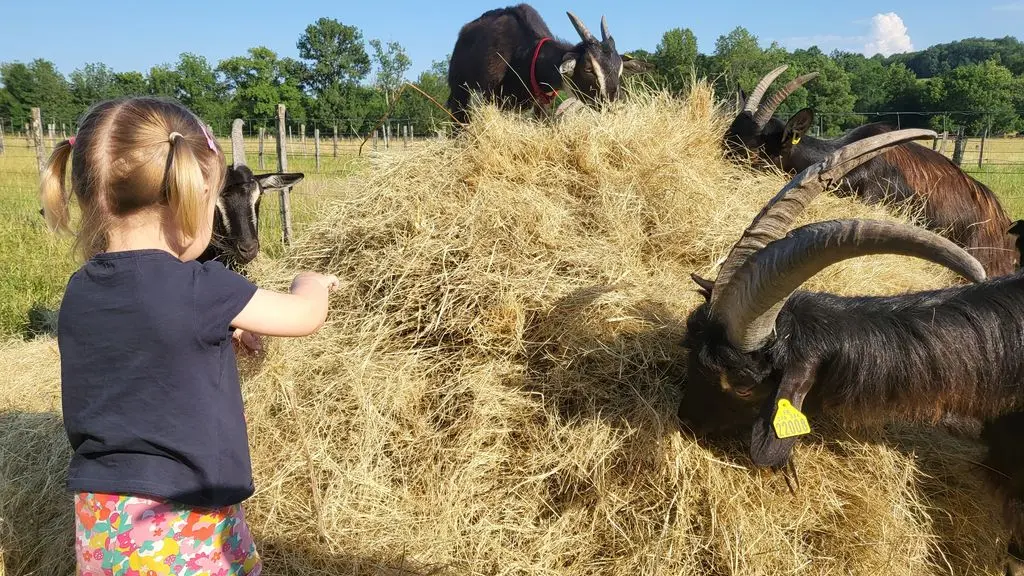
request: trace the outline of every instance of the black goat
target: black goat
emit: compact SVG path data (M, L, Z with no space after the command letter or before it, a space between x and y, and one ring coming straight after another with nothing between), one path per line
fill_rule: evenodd
M232 128L232 150L233 160L227 171L225 182L217 201L212 238L209 246L200 257L198 261L219 260L231 268L249 263L257 256L260 247L258 229L259 210L263 193L271 190L289 188L305 178L303 173L274 173L255 175L246 164L242 131L243 120L235 119Z
M602 38L599 42L573 13L567 13L582 41L575 45L553 38L549 28L535 9L525 3L516 6L488 11L461 28L450 60L448 80L450 91L447 107L459 122L466 123L470 93L478 91L507 110L522 110L531 106L539 115L550 105L558 91L564 88L564 78L568 78L577 95L592 104L600 100L615 100L619 95L620 76L649 70L648 65L618 53L604 17L601 24Z
M990 277L1013 273L1019 260L1007 232L1010 222L1000 202L990 189L964 172L945 156L924 146L908 143L887 150L884 154L850 171L840 183L840 191L858 196L868 203L876 203L886 200L922 207L925 227L945 235L967 249L981 261ZM814 121L814 112L809 107L799 111L785 124L773 116L779 105L802 85L816 77L817 72L799 76L762 104L762 99L769 86L788 67L780 66L764 77L745 102L741 94L741 110L724 136L727 151L736 158L750 154L791 174L795 174L822 160L840 148L856 141L894 130L884 123L873 123L859 127L834 140L817 139L806 135Z
M845 172L884 152L877 147L928 135L927 131L907 130L880 135L851 144L795 177L761 212L731 251L714 283L694 276L707 301L689 316L685 344L689 352L687 386L679 417L697 431L720 431L724 428L749 427L751 459L756 466L779 468L789 465L795 438L809 431L804 414L838 413L854 421L884 417L935 423L947 415L984 420L983 440L988 445L990 478L1003 490L1012 527L1007 567L1008 574L1024 574L1024 483L1020 438L1024 432L1024 272L986 281L981 263L950 241L920 228L874 221L846 220L813 223L785 234L799 212L828 185L837 183ZM946 266L977 283L888 297L848 297L796 290L801 284L827 266L843 260L874 253L914 255Z

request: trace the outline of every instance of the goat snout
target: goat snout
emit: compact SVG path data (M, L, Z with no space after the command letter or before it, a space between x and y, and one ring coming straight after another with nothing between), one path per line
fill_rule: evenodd
M244 262L242 263L246 263L254 259L257 255L259 251L259 244L258 240L253 240L242 242L238 245L238 254Z

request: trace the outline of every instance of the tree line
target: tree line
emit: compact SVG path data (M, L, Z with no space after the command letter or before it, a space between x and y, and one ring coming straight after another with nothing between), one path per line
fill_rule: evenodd
M278 102L287 105L290 122L322 127L335 126L341 134L365 134L394 102L391 116L412 124L421 135L448 119L447 114L418 94L408 91L395 101L412 63L401 43L365 40L359 28L325 17L307 27L296 43L299 58L282 57L262 45L214 64L201 55L183 52L176 63L155 66L147 72L119 72L102 63L90 63L65 76L48 60L0 63L0 117L18 128L29 121L30 107L40 107L47 122L72 123L95 101L128 95L157 95L177 98L222 133L235 117L249 119L250 124L271 126ZM987 130L994 134L1024 131L1024 43L1012 37L997 39L972 38L934 46L922 51L885 57L838 51L827 54L815 47L790 51L775 43L762 48L756 36L741 26L718 38L712 54L700 54L693 31L681 27L667 31L653 50L637 49L629 54L654 63L655 71L641 81L677 93L684 93L694 78L709 77L721 98L733 98L739 86L749 91L765 73L783 63L791 65L778 84L812 70L821 74L785 102L778 113L785 116L808 105L816 109L822 133L831 134L868 121L897 119L902 126L929 126L940 130L962 127L972 134ZM436 61L412 82L442 105L447 98L447 60Z

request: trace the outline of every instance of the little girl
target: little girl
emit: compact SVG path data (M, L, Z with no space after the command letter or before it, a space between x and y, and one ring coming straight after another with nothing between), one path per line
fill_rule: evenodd
M262 566L239 504L254 493L247 436L232 336L252 346L253 334L300 337L317 331L326 319L329 291L337 288L337 278L313 273L298 274L288 294L263 290L216 262L196 263L210 241L216 203L226 172L226 159L202 122L180 104L155 98L133 98L100 103L83 116L77 136L56 146L43 177L42 198L46 220L53 229L69 230L68 196L64 184L67 161L71 159L71 187L82 213L76 244L86 262L69 280L59 314L58 342L62 361L62 400L64 424L73 451L67 484L75 496L77 574L91 576L141 574L178 575L209 574L258 575Z

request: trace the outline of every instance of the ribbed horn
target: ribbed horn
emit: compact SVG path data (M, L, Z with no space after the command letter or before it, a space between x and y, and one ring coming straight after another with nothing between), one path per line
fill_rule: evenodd
M247 165L245 157L243 131L244 121L237 118L233 120L231 133L232 161L233 167L237 168L241 166Z
M571 12L566 12L572 24L583 41L592 41L596 42L596 40L583 23L582 21Z
M611 38L611 34L608 28L605 16L602 14L601 23L602 43L606 43Z
M810 224L796 229L784 238L773 242L749 258L733 277L734 289L727 295L728 301L723 307L721 319L726 328L729 341L743 352L758 350L771 335L779 312L790 295L806 281L828 266L848 259L877 254L893 254L917 257L943 266L975 282L985 281L985 271L979 261L953 242L926 229L899 223L867 220L834 220Z
M770 72L765 76L760 81L752 92L747 100L744 111L752 113L756 112L760 102L767 90L777 77L788 69L788 65L783 65Z
M854 142L834 152L823 161L809 167L794 178L768 203L754 219L734 246L721 266L712 295L712 313L719 317L730 305L727 296L733 288L733 277L738 269L753 255L772 242L784 237L797 218L814 198L826 189L834 186L850 171L884 152L889 147L920 139L938 137L934 131L919 129L907 129L880 134Z
M819 72L813 72L798 77L787 84L779 91L774 94L762 105L757 110L754 116L754 121L759 130L763 129L780 105L784 101L798 89L806 83L818 76Z

